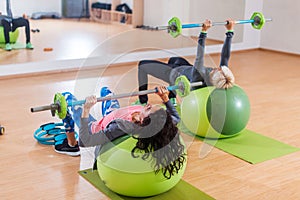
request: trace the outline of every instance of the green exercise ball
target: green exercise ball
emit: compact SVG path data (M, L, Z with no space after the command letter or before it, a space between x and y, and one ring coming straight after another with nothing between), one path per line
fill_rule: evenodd
M127 196L134 197L145 197L157 195L167 191L174 187L180 180L184 173L186 166L186 162L180 171L169 179L166 179L163 175L161 171L157 174L154 172L151 159L143 160L141 157L142 154L137 158L132 157L131 152L135 145L137 141L131 137L117 144L107 143L113 146L107 150L99 155L97 159L97 166L99 175L104 183L108 188L116 193Z
M19 30L17 29L13 32L9 32L10 42L11 43L16 43L17 40L19 36ZM3 26L0 26L0 43L5 44L5 39L4 35Z
M181 117L184 124L188 130L199 136L209 138L225 138L237 135L246 127L250 116L250 105L248 97L241 87L235 85L235 86L229 89L217 89L214 87L207 87L192 91L188 96L183 99L181 106Z
M248 97L244 91L238 86L235 86L227 90L221 89L215 89L209 96L207 103L207 115L211 125L216 131L222 134L227 135L233 135L239 132L245 128L248 122L250 115L250 105Z

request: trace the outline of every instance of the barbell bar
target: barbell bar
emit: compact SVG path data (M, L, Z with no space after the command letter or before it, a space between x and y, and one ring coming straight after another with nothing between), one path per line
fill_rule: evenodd
M203 23L186 24L181 24L180 18L174 17L168 21L168 26L161 26L157 27L157 30L168 30L171 36L176 37L182 33L182 29L191 28L195 28L202 27L203 25ZM249 20L238 20L234 22L237 24L244 24L251 23L253 28L260 30L264 26L265 22L269 22L273 20L269 18L267 20L262 13L258 12L254 12ZM228 24L228 21L223 21L225 22L212 22L212 26L224 25Z
M50 110L52 115L53 116L57 115L60 119L64 119L66 117L67 111L67 107L79 105L83 105L84 104L86 100L82 100L67 102L64 96L60 93L56 93L54 97L54 103L48 105L37 107L30 108L31 112L38 112L43 111ZM180 76L175 80L175 85L166 87L168 88L166 89L170 91L176 90L179 96L183 97L188 95L190 93L191 87L194 87L203 85L203 82L196 82L190 83L188 79L184 76ZM97 98L97 102L100 102L108 100L124 98L135 96L157 93L157 88L153 89L147 90L133 92L113 95L110 96L100 97Z

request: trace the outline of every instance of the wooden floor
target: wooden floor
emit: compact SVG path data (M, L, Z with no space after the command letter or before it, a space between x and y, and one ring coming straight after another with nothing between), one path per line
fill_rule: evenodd
M51 103L55 92L70 91L82 98L90 94L98 94L101 86L105 85L110 87L118 93L129 92L137 89L137 71L136 64L123 64L125 65L92 70L0 80L1 103L0 108L0 124L6 127L6 133L0 136L0 199L109 199L78 175L77 171L91 166L91 157L93 153L90 149L82 149L82 157L71 157L55 153L52 146L39 145L33 137L33 133L41 124L59 120L51 117L50 112L31 113L29 108ZM300 83L300 61L299 56L261 50L249 50L251 51L233 52L230 62L230 66L236 77L236 81L246 92L250 98L251 108L251 115L247 128L272 138L300 148L300 91L298 87ZM183 179L218 200L263 199L300 199L300 152L293 153L282 157L254 165L248 163L215 148L204 158L199 157L203 143L185 135L188 146L189 161ZM124 107L136 99L122 99L121 103ZM210 55L210 59L219 64L219 55ZM162 82L152 78L150 82L154 85ZM189 58L192 62L194 57ZM154 99L154 103L158 100Z

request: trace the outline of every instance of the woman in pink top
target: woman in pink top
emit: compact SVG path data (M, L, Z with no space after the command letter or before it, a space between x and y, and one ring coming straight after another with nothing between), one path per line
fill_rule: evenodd
M91 127L91 133L96 133L100 131L100 130L104 130L107 125L112 121L116 119L123 119L128 121L132 121L132 115L135 115L135 113L138 113L145 107L140 105L136 105L134 106L129 106L121 108L115 109L113 111L106 115L98 121L96 121L92 122Z
M82 109L79 134L79 146L86 147L96 146L95 153L95 158L97 158L103 145L125 135L131 135L138 140L137 141L136 145L132 150L133 157L135 157L135 152L145 152L145 158L143 155L143 159L148 159L150 151L153 158L156 158L154 168L157 173L161 168L166 178L171 178L171 176L181 170L185 159L184 146L180 141L177 123L181 120L176 110L170 101L168 96L169 92L164 86L157 87L157 95L161 98L162 102L166 107L165 109L158 105L155 106L148 104L144 106L137 105L116 109L97 121L90 118L90 110L96 103L98 99L94 96L87 97ZM65 125L68 139L73 135L74 129L74 123L71 115L67 115L67 117L63 120ZM67 139L65 145L70 146Z

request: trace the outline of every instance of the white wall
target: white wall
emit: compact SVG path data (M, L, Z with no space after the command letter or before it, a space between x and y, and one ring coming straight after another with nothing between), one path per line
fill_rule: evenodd
M189 23L202 23L205 19L209 19L215 22L222 22L229 18L231 18L235 20L239 20L244 19L245 7L245 1L237 0L209 0L211 1L203 0L190 0L190 4ZM211 39L220 40L224 40L224 34L225 30L223 26L215 26L210 29L208 36ZM233 38L233 42L242 42L243 38L243 26L239 25L235 27L235 37ZM191 35L199 35L199 29L191 29ZM247 20L248 19L252 16L248 16Z
M21 16L24 14L30 15L35 12L57 12L61 14L61 1L63 0L11 0L12 11L14 16ZM6 0L2 0L0 6L0 11L4 14L6 14Z
M244 1L236 0L227 0L225 4L223 0L209 0L211 1L203 0L162 0L144 0L145 2L144 25L155 26L162 26L167 25L168 20L175 16L179 18L183 24L190 23L199 23L203 22L207 18L213 21L224 21L230 17L238 20L243 19L244 15L245 4ZM216 26L209 31L209 38L217 40L224 40L224 27ZM234 37L234 42L241 42L243 34L243 26L236 26L236 37ZM200 28L195 28L193 29L184 29L183 34L187 35L191 35L198 36Z
M261 47L263 48L291 53L300 54L300 26L298 26L300 19L300 0L274 0L270 1L254 0L246 0L242 1L238 0L213 0L209 1L199 0L162 0L145 0L145 9L144 24L153 26L162 25L166 25L167 21L174 15L179 17L183 23L190 22L195 22L199 19L201 22L207 16L211 18L214 21L219 21L231 13L233 17L231 18L237 18L244 13L243 17L240 19L249 19L254 11L262 12L266 18L272 18L273 22L267 22L262 30L256 30L252 28L250 24L246 25L237 25L236 28L235 42L240 42L234 45L234 50L241 50ZM216 30L223 27L213 27L216 31L210 30L209 37L213 39L223 39L224 30ZM192 30L187 33L194 36L199 30ZM243 38L236 40L237 36L243 34ZM243 26L243 30L238 30L239 26ZM220 49L213 47L214 51ZM190 16L185 16L188 12Z
M260 44L262 48L281 51L286 52L300 54L300 0L273 0L271 1L264 1L263 9L265 17L269 16L273 18L273 22L266 24L262 31L261 38L261 42Z
M167 25L169 20L174 16L178 17L183 21L187 21L189 17L188 15L190 6L189 5L189 1L185 0L144 0L144 25L155 26L163 26Z
M259 48L260 46L260 42L261 30L253 29L251 25L249 24L245 25L244 24L244 29L243 42L241 43L241 47L242 51L244 49ZM244 18L247 19L250 15L251 17L254 12L263 12L263 1L261 0L245 0L245 9Z

